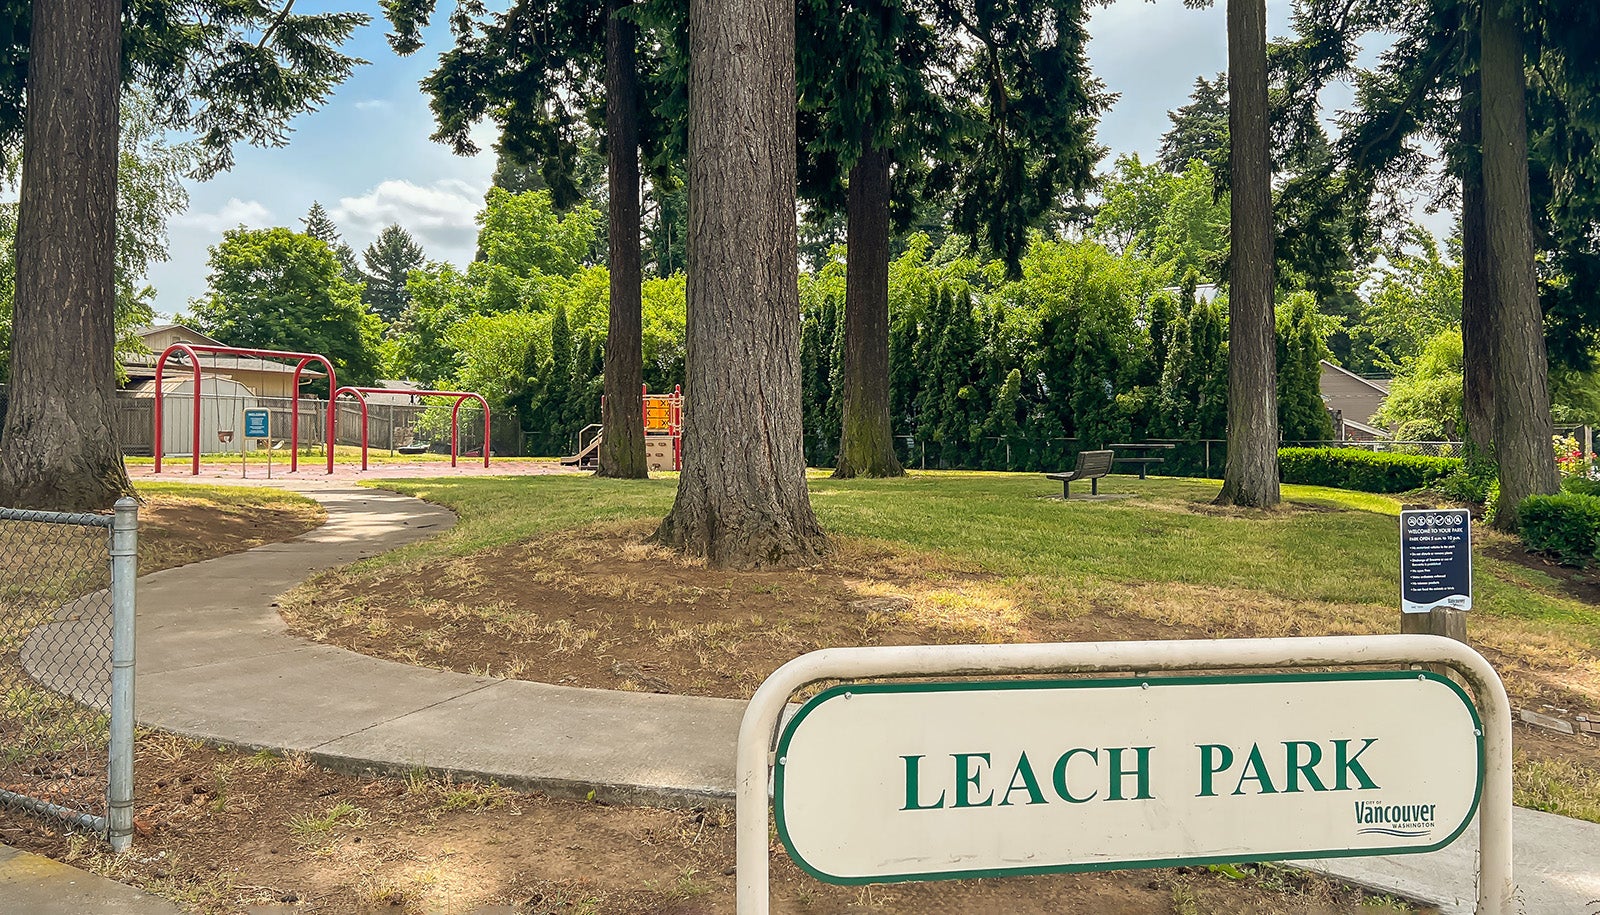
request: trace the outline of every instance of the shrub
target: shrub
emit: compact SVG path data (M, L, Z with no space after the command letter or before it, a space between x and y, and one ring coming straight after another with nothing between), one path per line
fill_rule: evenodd
M1411 491L1431 485L1463 470L1463 459L1373 452L1352 448L1284 448L1279 450L1280 473L1283 483L1324 486L1377 493L1394 493Z
M1526 498L1518 506L1519 532L1526 547L1530 550L1551 555L1564 565L1585 566L1595 558L1597 544L1600 544L1600 497L1570 493L1553 495L1537 495Z
M1497 482L1495 470L1492 466L1475 471L1469 467L1456 472L1434 484L1433 488L1452 500L1476 504L1486 504L1491 490Z
M1591 479L1585 476L1565 476L1562 481L1562 491L1581 495L1600 496L1600 480Z

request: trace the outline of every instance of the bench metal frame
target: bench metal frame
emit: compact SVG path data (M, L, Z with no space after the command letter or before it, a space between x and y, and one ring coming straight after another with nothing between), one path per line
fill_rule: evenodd
M1098 479L1109 475L1115 460L1114 451L1106 448L1090 451L1083 451L1078 453L1074 470L1064 473L1046 474L1046 478L1060 481L1063 485L1063 500L1070 499L1070 482L1086 480L1091 481L1091 495L1098 495ZM1107 454L1112 456L1107 460L1105 469L1099 473L1089 474L1084 471L1084 456L1092 454Z

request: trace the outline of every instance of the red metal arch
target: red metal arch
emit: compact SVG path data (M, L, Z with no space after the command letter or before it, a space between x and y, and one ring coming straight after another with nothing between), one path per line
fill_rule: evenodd
M398 388L353 387L348 386L339 388L330 403L340 395L348 393L356 396L361 405L362 415L362 470L367 469L368 438L367 433L367 407L365 394L399 394L423 397L448 397L455 398L451 416L451 446L452 468L457 466L459 447L459 411L463 403L470 399L477 400L483 411L484 424L483 447L483 464L486 469L490 464L490 439L491 425L490 412L485 399L482 395L472 392L421 390Z
M192 475L200 473L201 369L198 354L202 352L215 355L240 355L260 358L297 359L291 402L291 473L298 470L298 421L299 385L305 366L312 361L320 362L326 370L331 392L337 389L335 370L330 361L321 354L240 348L202 344L176 343L166 348L157 360L155 371L154 441L154 472L159 474L162 468L163 446L163 416L164 394L162 385L166 361L176 352L187 354L192 364L194 382L193 401L193 422ZM334 396L329 396L327 412L327 474L334 473L335 418Z

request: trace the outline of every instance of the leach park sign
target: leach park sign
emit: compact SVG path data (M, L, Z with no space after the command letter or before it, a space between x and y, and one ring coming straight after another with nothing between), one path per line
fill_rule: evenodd
M782 731L776 754L774 806L779 836L796 863L823 882L851 884L1097 870L1136 867L1429 852L1459 837L1478 806L1484 775L1483 727L1470 700L1450 679L1429 672L1386 670L1361 672L1119 679L869 683L832 687L807 702Z

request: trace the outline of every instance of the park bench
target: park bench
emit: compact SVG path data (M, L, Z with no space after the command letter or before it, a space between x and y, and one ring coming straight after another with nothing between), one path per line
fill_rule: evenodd
M1074 470L1064 473L1045 474L1048 479L1060 481L1063 485L1063 499L1070 499L1070 483L1075 481L1090 480L1092 494L1098 495L1097 480L1109 474L1115 452L1108 450L1101 451L1083 451L1078 453Z
M1159 464L1164 462L1164 458L1154 456L1148 452L1174 449L1175 445L1168 443L1146 443L1142 444L1122 443L1107 446L1114 450L1125 450L1138 452L1130 456L1113 458L1116 463L1137 463L1139 467L1139 476L1141 480L1146 479L1147 467L1152 464Z

